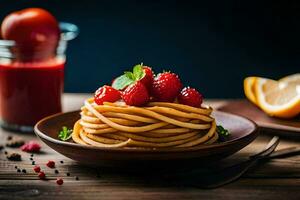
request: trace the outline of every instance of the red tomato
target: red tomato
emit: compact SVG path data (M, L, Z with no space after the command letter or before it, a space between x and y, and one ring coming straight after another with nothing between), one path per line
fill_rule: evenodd
M60 37L60 31L57 20L47 11L43 9L37 8L30 8L14 12L5 17L2 23L1 28L1 32L3 39L11 40L15 41L17 45L16 50L16 56L18 60L25 61L38 61L47 59L54 56Z

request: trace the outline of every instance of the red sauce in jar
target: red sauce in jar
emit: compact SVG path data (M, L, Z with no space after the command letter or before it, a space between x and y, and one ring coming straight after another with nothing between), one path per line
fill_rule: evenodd
M0 62L0 112L1 120L9 124L28 126L33 126L38 121L44 117L56 113L61 112L61 95L63 91L64 68L65 60L54 59L50 61L35 63L24 63L20 62L6 63Z

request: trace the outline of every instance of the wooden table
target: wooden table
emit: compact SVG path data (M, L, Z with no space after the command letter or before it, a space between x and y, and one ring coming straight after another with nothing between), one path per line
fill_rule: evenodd
M207 199L300 199L300 156L295 156L283 159L275 159L257 166L246 174L239 180L231 184L217 189L209 190L198 189L194 187L181 186L179 182L176 186L160 179L160 173L155 176L139 176L115 172L105 172L98 169L83 166L57 153L40 142L42 145L42 153L34 155L34 159L37 165L40 165L46 173L49 180L45 181L39 180L36 174L33 170L33 166L30 159L30 154L21 152L18 149L6 148L0 152L0 199L99 199ZM263 148L271 136L261 135L251 144L233 156L225 160L224 163L243 159ZM89 95L79 94L66 94L63 99L65 111L76 110L82 105L83 101ZM0 130L1 143L5 144L6 138L10 135L20 135L27 140L37 140L34 134L21 134ZM22 155L22 161L8 161L3 151L12 152L20 152ZM293 141L281 140L278 149L291 146L298 146L300 141ZM55 160L59 174L55 174L53 169L45 168L45 163L49 160ZM215 107L219 106L226 101L212 100L207 102ZM54 182L58 176L64 178L64 184L60 187ZM18 173L14 166L18 166L21 169L26 169L26 173ZM79 180L74 179L77 175ZM71 176L66 176L68 172ZM59 163L62 159L63 164Z

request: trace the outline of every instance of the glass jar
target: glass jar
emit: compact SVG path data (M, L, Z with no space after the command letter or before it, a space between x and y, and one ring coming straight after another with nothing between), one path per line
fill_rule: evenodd
M61 98L63 92L64 82L64 69L66 58L66 51L68 42L73 39L78 35L78 27L73 24L62 22L60 23L61 37L58 46L56 50L56 54L53 58L41 61L18 61L16 58L17 47L14 41L0 40L0 125L4 128L16 131L29 132L33 131L33 127L37 121L49 115L57 113L62 111ZM35 56L39 56L39 52L34 52Z

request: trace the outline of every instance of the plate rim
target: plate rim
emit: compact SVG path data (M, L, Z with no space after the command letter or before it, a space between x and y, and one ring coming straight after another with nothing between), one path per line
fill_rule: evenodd
M259 128L257 124L252 120L245 117L217 110L214 110L213 113L219 113L223 115L226 115L235 117L240 118L249 122L253 125L254 129L252 130L246 135L242 137L236 138L232 140L219 143L212 144L206 145L200 145L195 147L179 148L155 148L157 149L151 148L142 148L144 149L136 148L108 148L91 146L79 144L72 142L61 141L53 138L47 135L38 129L39 125L48 120L62 115L75 113L79 114L81 110L75 110L77 111L62 112L51 115L44 118L37 122L34 128L34 132L40 139L48 141L57 145L68 146L76 148L80 148L92 150L111 152L124 152L147 153L174 153L191 152L200 150L204 150L216 148L221 148L225 146L229 146L237 143L243 140L249 139L253 138L247 145L253 141L257 137L259 133Z

